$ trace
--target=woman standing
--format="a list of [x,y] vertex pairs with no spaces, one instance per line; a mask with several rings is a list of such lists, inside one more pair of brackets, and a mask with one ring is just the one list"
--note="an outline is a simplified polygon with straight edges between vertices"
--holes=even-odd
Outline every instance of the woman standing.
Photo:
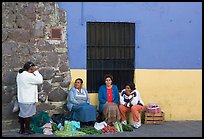
[[26,62],[23,67],[24,68],[20,69],[16,79],[17,85],[17,96],[20,109],[19,115],[20,129],[19,133],[22,134],[30,134],[34,133],[30,128],[31,117],[36,114],[36,102],[38,102],[38,90],[37,85],[43,83],[43,78],[42,76],[37,69],[37,67],[31,62]]
[[144,110],[144,103],[141,98],[140,94],[138,90],[136,90],[135,85],[134,83],[128,83],[125,85],[125,89],[122,90],[120,94],[120,103],[119,107],[121,115],[121,119],[123,124],[127,124],[126,117],[126,113],[131,112],[133,116],[133,127],[135,128],[139,128],[141,125],[141,121],[139,121],[139,113]]
[[68,98],[67,107],[68,109],[71,113],[71,119],[74,120],[82,122],[95,122],[96,120],[96,107],[92,105],[90,105],[90,99],[88,95],[88,93],[86,89],[82,87],[83,81],[81,78],[79,78],[75,80],[74,88],[73,86],[68,93]]
[[114,77],[110,74],[106,74],[104,77],[105,83],[105,85],[101,85],[99,89],[98,95],[99,103],[99,112],[102,113],[102,120],[105,120],[106,123],[110,125],[117,121],[118,123],[120,120],[120,113],[118,108],[119,96],[118,91],[118,87],[116,85],[112,84],[113,78]]

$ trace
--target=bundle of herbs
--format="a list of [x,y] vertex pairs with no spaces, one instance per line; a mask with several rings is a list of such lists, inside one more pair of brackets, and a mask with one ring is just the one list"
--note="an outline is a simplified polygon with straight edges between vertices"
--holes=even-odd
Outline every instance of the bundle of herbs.
[[90,127],[88,128],[79,128],[76,130],[83,132],[87,134],[102,134],[102,131],[100,130],[95,129],[95,128]]

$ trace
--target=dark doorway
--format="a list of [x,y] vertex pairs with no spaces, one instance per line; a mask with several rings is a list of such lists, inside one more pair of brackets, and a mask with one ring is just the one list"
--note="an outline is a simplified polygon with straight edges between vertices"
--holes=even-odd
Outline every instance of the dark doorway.
[[120,92],[123,89],[126,82],[133,82],[134,77],[135,49],[135,23],[117,22],[87,22],[87,89],[89,93],[94,93],[98,92],[99,86],[105,83],[103,78],[105,74],[110,73],[112,74],[114,78],[113,83],[117,85]]

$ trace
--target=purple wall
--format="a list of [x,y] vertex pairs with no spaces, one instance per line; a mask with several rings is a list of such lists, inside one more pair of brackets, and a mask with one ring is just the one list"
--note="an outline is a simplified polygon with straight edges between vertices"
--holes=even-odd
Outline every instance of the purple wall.
[[138,69],[202,69],[202,2],[59,2],[59,7],[67,11],[67,20],[69,56],[71,69],[86,69],[86,22],[90,21],[93,22],[132,22],[136,24],[135,37],[135,68]]

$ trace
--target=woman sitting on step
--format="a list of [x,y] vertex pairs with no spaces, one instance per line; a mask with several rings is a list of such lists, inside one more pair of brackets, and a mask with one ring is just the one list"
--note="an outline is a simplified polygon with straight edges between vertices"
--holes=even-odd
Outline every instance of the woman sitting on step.
[[74,87],[72,87],[68,93],[68,97],[67,106],[68,109],[71,113],[71,120],[80,121],[82,123],[94,123],[96,120],[96,107],[92,105],[90,105],[90,98],[86,89],[82,87],[83,81],[81,78],[77,78],[75,81]]
[[139,128],[141,125],[141,121],[139,120],[140,112],[144,110],[144,103],[141,98],[140,94],[138,90],[136,90],[135,85],[134,83],[128,83],[125,85],[125,89],[122,90],[120,94],[120,103],[119,107],[121,118],[121,123],[126,124],[127,124],[126,117],[126,113],[131,112],[133,116],[133,125],[131,125],[135,128]]
[[113,76],[111,74],[107,74],[104,76],[104,80],[105,84],[101,85],[99,88],[98,94],[99,106],[99,112],[101,115],[101,120],[106,122],[109,125],[113,125],[113,123],[121,121],[120,120],[120,114],[118,106],[119,102],[119,96],[118,89],[117,85],[113,84]]

